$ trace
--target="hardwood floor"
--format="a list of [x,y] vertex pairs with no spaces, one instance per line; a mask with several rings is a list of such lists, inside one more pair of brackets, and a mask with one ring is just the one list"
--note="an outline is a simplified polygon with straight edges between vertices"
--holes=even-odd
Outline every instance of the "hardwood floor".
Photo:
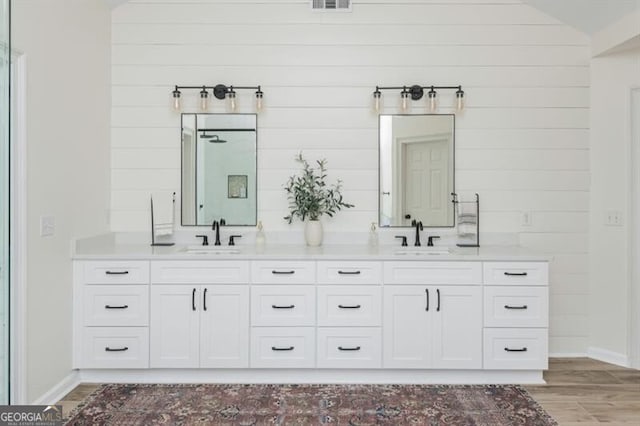
[[610,426],[619,425],[640,425],[640,370],[633,370],[586,358],[550,359],[550,368],[545,374],[546,385],[524,387],[561,426],[585,426],[606,424]]
[[[640,370],[628,369],[586,358],[550,359],[550,368],[545,374],[546,385],[534,386],[524,386],[527,390],[561,426],[583,426],[598,425],[619,426],[640,425]],[[58,404],[62,405],[65,417],[92,392],[100,386],[95,384],[82,384],[65,396]]]

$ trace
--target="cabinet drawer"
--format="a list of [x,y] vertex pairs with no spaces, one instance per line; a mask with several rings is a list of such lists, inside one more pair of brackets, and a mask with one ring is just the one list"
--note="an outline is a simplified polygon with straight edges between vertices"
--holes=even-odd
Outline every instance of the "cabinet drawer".
[[84,282],[87,284],[149,284],[149,262],[143,261],[84,261],[83,266]]
[[318,326],[379,326],[381,323],[381,287],[377,286],[318,286]]
[[380,262],[354,262],[332,261],[319,261],[317,264],[317,282],[320,284],[380,284],[382,281],[382,267]]
[[315,305],[316,303],[314,286],[306,286],[286,285],[284,286],[253,287],[251,290],[251,324],[255,326],[315,326]]
[[384,284],[435,284],[439,285],[450,284],[482,284],[482,270],[481,263],[477,262],[447,262],[425,261],[404,261],[400,262],[384,262]]
[[512,370],[536,370],[548,368],[548,342],[547,329],[517,329],[484,329],[484,369]]
[[102,327],[85,327],[83,331],[83,360],[81,368],[149,368],[149,344],[148,327],[116,327],[112,328]]
[[315,282],[315,262],[309,261],[253,261],[251,267],[252,283],[257,284],[311,284]]
[[485,286],[484,291],[484,327],[548,327],[548,287],[535,287]]
[[248,283],[249,279],[249,262],[245,261],[194,261],[173,261],[151,262],[151,280],[153,284],[237,284]]
[[276,328],[262,327],[254,327],[251,331],[251,368],[313,368],[315,365],[315,328],[311,327],[280,327]]
[[484,284],[493,285],[548,285],[548,263],[544,262],[485,262],[483,268]]
[[381,353],[381,329],[376,327],[374,328],[318,328],[317,345],[317,364],[318,368],[379,368],[382,366]]
[[149,287],[145,285],[93,285],[83,287],[84,299],[84,326],[147,326],[149,313]]

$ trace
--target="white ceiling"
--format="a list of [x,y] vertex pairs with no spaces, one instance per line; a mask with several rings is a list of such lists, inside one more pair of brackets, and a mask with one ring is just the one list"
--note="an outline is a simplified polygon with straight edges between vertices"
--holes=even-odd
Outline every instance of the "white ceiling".
[[640,0],[521,0],[525,3],[530,5],[551,16],[587,34],[592,35],[607,26],[616,22],[626,15],[640,8]]
[[[521,0],[525,3],[587,34],[591,35],[611,24],[616,22],[625,15],[630,13],[637,9],[640,9],[640,0]],[[127,0],[104,0],[110,7],[114,8],[129,1]]]

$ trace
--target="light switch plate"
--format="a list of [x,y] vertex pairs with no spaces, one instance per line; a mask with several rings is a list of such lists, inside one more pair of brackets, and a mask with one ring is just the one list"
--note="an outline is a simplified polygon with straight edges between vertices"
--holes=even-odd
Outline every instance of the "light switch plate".
[[524,227],[528,227],[532,226],[532,212],[530,211],[522,211],[521,214],[521,225]]
[[616,210],[609,210],[605,212],[605,219],[604,221],[606,226],[622,226],[623,222],[622,211]]
[[49,236],[53,236],[55,233],[55,216],[40,216],[40,236],[44,237]]

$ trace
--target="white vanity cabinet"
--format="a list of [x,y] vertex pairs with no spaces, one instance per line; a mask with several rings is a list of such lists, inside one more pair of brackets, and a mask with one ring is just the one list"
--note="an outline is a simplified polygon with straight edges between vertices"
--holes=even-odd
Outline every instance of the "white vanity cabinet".
[[[482,369],[482,292],[481,281],[478,275],[481,268],[480,263],[466,262],[451,262],[447,264],[422,262],[385,262],[385,276],[390,282],[385,281],[384,295],[383,340],[384,367],[404,369]],[[433,285],[434,281],[438,281],[439,285]],[[448,275],[445,271],[453,271]]]
[[248,262],[197,262],[168,261],[152,263],[150,339],[150,368],[247,368],[249,364],[249,290],[246,280],[248,276]]
[[548,355],[548,265],[546,261],[502,261],[459,257],[447,260],[426,258],[398,258],[376,255],[345,259],[308,256],[238,257],[232,260],[190,257],[141,260],[76,260],[74,296],[74,368],[100,371],[104,378],[110,369],[116,379],[128,369],[146,370],[149,377],[163,380],[162,373],[194,379],[276,382],[280,379],[306,382],[427,382],[512,382],[541,383]]

